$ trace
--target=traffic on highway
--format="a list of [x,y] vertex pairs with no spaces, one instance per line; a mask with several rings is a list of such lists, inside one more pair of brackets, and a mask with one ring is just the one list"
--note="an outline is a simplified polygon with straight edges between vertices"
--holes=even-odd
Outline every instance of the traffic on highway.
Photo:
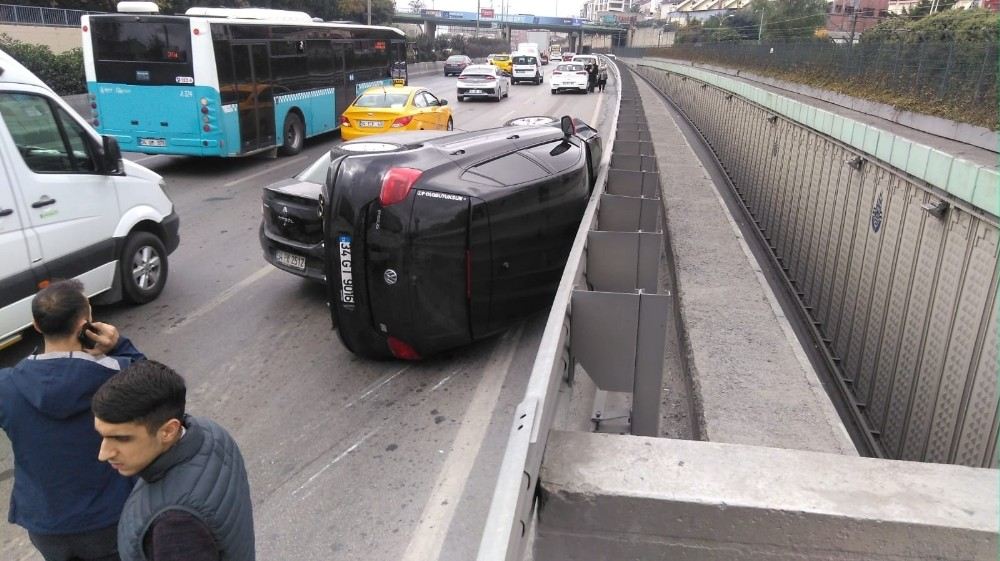
[[[125,65],[90,65],[93,79],[124,72],[152,82],[127,92],[117,86],[97,85],[88,115],[76,115],[61,104],[56,122],[79,127],[94,145],[66,156],[69,163],[93,154],[123,154],[118,176],[111,157],[92,156],[115,182],[142,177],[151,203],[148,229],[111,228],[106,235],[108,258],[82,279],[93,304],[92,321],[113,326],[148,357],[167,364],[186,379],[189,412],[224,426],[243,452],[253,505],[257,560],[347,559],[464,560],[474,557],[515,404],[521,399],[549,306],[606,148],[616,84],[588,95],[549,95],[555,64],[541,65],[540,56],[506,53],[511,70],[470,60],[455,76],[444,66],[423,74],[401,72],[390,59],[390,72],[355,75],[347,96],[335,88],[312,97],[295,90],[289,69],[329,55],[307,41],[291,41],[267,88],[253,63],[255,47],[235,40],[225,48],[232,75],[215,79],[216,97],[167,75],[142,76],[141,58]],[[30,328],[30,294],[11,309],[0,367],[8,367],[43,349],[45,341]],[[191,98],[164,101],[153,121],[131,124],[138,108],[128,96],[159,81],[191,86]],[[22,528],[8,524],[0,541],[0,559],[42,560]],[[154,53],[196,81],[204,79],[194,61],[207,38],[191,33],[188,50]],[[463,76],[484,67],[493,70],[495,102],[475,99]],[[0,495],[10,495],[16,474],[11,442],[0,435]],[[536,64],[517,86],[511,83],[513,65]],[[123,53],[111,35],[101,35],[106,52]],[[106,220],[122,221],[136,212],[118,207]],[[0,111],[9,129],[13,122],[0,98]],[[195,120],[186,124],[179,116],[190,108]],[[105,25],[94,15],[93,32]],[[155,293],[141,290],[155,281]]]

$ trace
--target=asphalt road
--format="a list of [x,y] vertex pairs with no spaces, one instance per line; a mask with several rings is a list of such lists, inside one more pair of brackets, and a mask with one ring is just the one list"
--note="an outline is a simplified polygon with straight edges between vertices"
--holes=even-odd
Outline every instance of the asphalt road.
[[[170,365],[187,378],[189,413],[212,418],[229,429],[241,446],[251,478],[258,560],[473,560],[514,410],[523,393],[544,324],[545,311],[499,337],[420,363],[374,362],[357,358],[344,348],[332,330],[323,287],[275,269],[263,260],[257,237],[261,186],[295,174],[321,155],[339,137],[330,135],[308,141],[302,155],[274,160],[259,158],[224,160],[128,155],[164,176],[181,219],[181,245],[171,258],[168,284],[158,300],[140,308],[121,305],[95,308],[94,318],[114,324],[150,357]],[[488,129],[516,116],[572,114],[597,126],[606,140],[617,87],[613,80],[604,94],[551,96],[548,88],[549,64],[544,85],[517,85],[503,102],[456,102],[454,77],[425,76],[412,79],[450,102],[457,130]],[[40,561],[21,528],[0,521],[0,560]],[[8,442],[0,432],[0,498],[11,492],[13,463]],[[31,352],[41,339],[32,337],[0,354],[0,365],[8,366]],[[0,512],[6,520],[7,502],[1,500]]]

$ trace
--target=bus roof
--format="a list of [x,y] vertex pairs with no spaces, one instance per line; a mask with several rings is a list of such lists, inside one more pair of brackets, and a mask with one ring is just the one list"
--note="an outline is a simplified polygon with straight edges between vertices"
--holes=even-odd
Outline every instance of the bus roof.
[[[209,14],[201,15],[188,14],[180,15],[164,15],[156,14],[140,15],[124,13],[112,13],[108,14],[89,14],[82,17],[90,19],[126,19],[130,21],[137,21],[150,20],[161,21],[165,18],[170,19],[186,20],[195,19],[210,22],[222,22],[241,25],[291,25],[303,27],[344,29],[366,29],[386,31],[405,39],[405,33],[398,28],[386,26],[371,26],[355,23],[327,22],[303,21],[284,19],[264,19],[233,17],[226,15],[213,15]],[[204,10],[227,11],[233,11],[237,9],[215,8],[203,8]],[[281,10],[262,10],[276,12]]]

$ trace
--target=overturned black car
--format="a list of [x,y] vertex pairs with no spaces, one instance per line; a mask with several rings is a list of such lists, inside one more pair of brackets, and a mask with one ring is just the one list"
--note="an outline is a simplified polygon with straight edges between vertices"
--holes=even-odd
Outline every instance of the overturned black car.
[[596,177],[603,150],[597,131],[578,120],[532,117],[512,120],[503,127],[468,133],[414,132],[379,135],[338,145],[295,178],[265,188],[260,237],[266,260],[285,271],[327,282],[332,316],[342,341],[352,352],[367,357],[417,359],[497,333],[517,321],[550,305]]

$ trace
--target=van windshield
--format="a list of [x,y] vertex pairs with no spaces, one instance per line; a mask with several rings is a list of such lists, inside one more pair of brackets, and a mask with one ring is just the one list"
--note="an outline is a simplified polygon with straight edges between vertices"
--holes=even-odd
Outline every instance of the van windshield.
[[513,60],[513,64],[518,65],[536,65],[536,58],[532,56],[516,56]]

